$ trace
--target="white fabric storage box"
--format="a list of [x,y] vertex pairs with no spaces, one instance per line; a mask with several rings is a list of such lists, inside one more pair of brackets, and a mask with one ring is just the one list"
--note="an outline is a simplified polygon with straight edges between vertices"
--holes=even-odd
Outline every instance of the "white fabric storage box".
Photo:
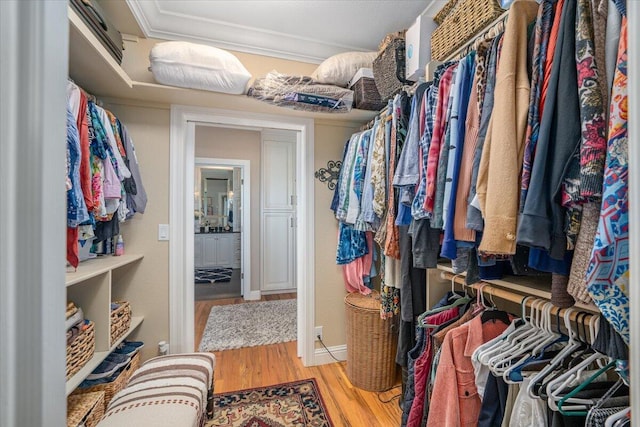
[[416,81],[425,75],[425,66],[431,59],[431,33],[437,28],[437,24],[429,17],[420,15],[406,33],[405,51],[406,63],[406,79]]
[[165,42],[156,44],[152,49],[149,56],[152,72],[156,81],[162,84],[187,88],[204,90],[232,94],[244,94],[251,75],[237,58],[229,52],[210,46],[184,42]]

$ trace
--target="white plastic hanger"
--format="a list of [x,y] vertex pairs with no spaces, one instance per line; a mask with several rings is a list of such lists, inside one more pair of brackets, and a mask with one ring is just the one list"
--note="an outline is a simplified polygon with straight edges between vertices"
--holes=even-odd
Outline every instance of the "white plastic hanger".
[[532,398],[539,398],[534,392],[534,388],[535,384],[554,371],[563,362],[565,358],[569,356],[582,345],[576,338],[576,334],[572,327],[570,319],[571,312],[568,308],[565,312],[563,317],[565,326],[568,332],[569,339],[564,349],[550,361],[548,365],[544,367],[541,371],[533,375],[527,386],[527,394]]
[[[601,367],[606,366],[611,360],[608,356],[598,353],[594,353],[578,364],[549,382],[546,387],[547,396],[549,396],[547,401],[550,409],[557,411],[558,409],[557,403],[562,397],[560,394],[569,383],[577,381],[584,376],[585,370],[595,363]],[[593,399],[587,399],[571,398],[567,402],[579,404],[578,406],[572,407],[563,406],[564,409],[571,410],[578,410],[585,409],[587,404],[593,403]],[[594,337],[597,335],[597,321],[593,320],[593,322],[590,321],[591,336]]]
[[530,317],[525,316],[525,307],[523,304],[523,317],[525,324],[518,328],[512,333],[507,336],[505,340],[503,340],[485,351],[480,355],[479,360],[484,366],[490,366],[490,361],[503,354],[515,345],[521,340],[525,339],[531,335],[536,333],[536,328],[534,327],[537,317],[537,305],[543,301],[541,300],[535,300],[531,305]]
[[482,364],[481,357],[488,352],[494,347],[502,343],[506,340],[516,335],[515,330],[521,331],[527,322],[526,319],[526,301],[533,298],[532,296],[525,296],[521,302],[521,319],[516,318],[501,335],[483,344],[476,349],[472,356],[472,360]]
[[624,419],[627,415],[630,412],[631,408],[627,408],[625,409],[620,411],[608,417],[605,422],[605,427],[614,427],[615,424],[620,420]]
[[[542,342],[548,340],[548,335],[546,329],[546,320],[549,316],[552,305],[549,301],[542,301],[537,304],[534,302],[536,309],[536,316],[532,316],[532,322],[533,328],[532,332],[522,339],[514,343],[511,347],[506,347],[506,351],[491,358],[488,363],[488,366],[495,375],[502,375],[506,369],[510,366],[512,362],[519,359]],[[542,309],[537,307],[542,304]]]
[[549,345],[562,345],[563,349],[560,353],[566,351],[567,346],[573,345],[574,340],[573,331],[570,322],[570,314],[574,310],[570,308],[565,311],[564,320],[565,327],[568,331],[569,340],[565,343],[561,343],[555,344],[554,342],[562,335],[558,332],[551,330],[552,323],[549,321],[547,325],[547,330],[551,337],[557,337],[548,341],[548,343],[544,345],[540,345],[532,350],[529,354],[524,355],[520,360],[515,363],[512,363],[503,374],[503,380],[508,384],[513,384],[520,383],[520,381],[514,381],[510,378],[513,371],[519,368],[521,369],[521,365],[542,354]]

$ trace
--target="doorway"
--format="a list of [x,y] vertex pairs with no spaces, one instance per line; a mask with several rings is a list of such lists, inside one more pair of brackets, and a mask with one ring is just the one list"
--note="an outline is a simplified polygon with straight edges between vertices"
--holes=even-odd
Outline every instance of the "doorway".
[[[171,117],[170,167],[171,175],[170,216],[170,232],[172,237],[170,243],[170,336],[172,353],[192,351],[194,344],[194,335],[192,324],[194,317],[193,274],[193,219],[194,205],[193,190],[194,186],[195,124],[258,130],[270,129],[296,131],[296,192],[299,196],[297,215],[295,219],[295,233],[298,244],[295,253],[297,293],[297,349],[304,365],[309,366],[314,363],[314,293],[315,281],[314,258],[314,185],[313,181],[314,159],[314,121],[309,119],[182,106],[172,106]],[[260,293],[253,291],[244,299],[256,299],[260,297]]]
[[[251,180],[250,161],[246,159],[230,159],[195,157],[194,192],[194,271],[195,301],[205,301],[226,298],[237,298],[251,293],[251,239],[242,239],[251,231],[251,215],[243,215],[250,211]],[[196,142],[196,154],[206,151],[197,146],[202,142]],[[248,203],[249,209],[245,209],[244,203]]]

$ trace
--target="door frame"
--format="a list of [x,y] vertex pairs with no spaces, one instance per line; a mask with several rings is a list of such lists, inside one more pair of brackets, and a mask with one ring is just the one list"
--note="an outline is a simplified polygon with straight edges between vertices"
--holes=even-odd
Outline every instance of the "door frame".
[[[240,168],[241,184],[242,215],[241,216],[241,284],[242,296],[247,300],[260,299],[260,292],[255,293],[251,291],[251,241],[250,236],[251,224],[250,215],[251,211],[250,196],[250,160],[195,157],[194,167],[201,166],[224,166]],[[185,261],[192,263],[185,267],[194,271],[193,256]]]
[[172,353],[194,351],[194,302],[193,269],[186,268],[193,259],[193,199],[195,152],[195,123],[209,124],[224,127],[237,127],[257,129],[280,129],[297,131],[296,188],[299,198],[296,234],[298,245],[296,249],[297,315],[297,353],[306,367],[314,363],[315,276],[314,211],[314,120],[312,119],[179,105],[171,105],[170,151],[170,207],[169,218],[171,239],[169,243],[169,333]]

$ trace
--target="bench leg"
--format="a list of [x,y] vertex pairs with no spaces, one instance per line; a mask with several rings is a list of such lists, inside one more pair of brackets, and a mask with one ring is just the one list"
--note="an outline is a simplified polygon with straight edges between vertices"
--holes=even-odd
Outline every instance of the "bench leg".
[[214,384],[215,382],[212,377],[212,382],[211,386],[208,391],[207,400],[207,415],[208,419],[212,419],[214,414],[214,401],[213,397],[214,389]]

